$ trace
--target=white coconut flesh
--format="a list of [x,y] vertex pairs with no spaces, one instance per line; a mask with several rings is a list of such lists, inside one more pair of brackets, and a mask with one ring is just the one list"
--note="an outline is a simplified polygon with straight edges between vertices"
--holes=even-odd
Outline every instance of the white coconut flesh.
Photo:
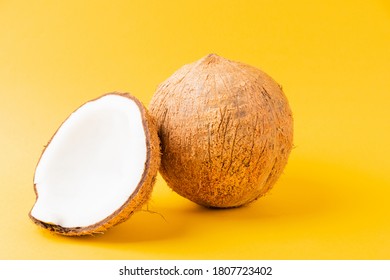
[[32,217],[45,223],[58,225],[62,227],[87,227],[100,222],[122,207],[136,190],[143,176],[147,157],[147,142],[140,108],[132,99],[118,95],[112,94],[87,103],[74,112],[63,124],[54,136],[42,155],[36,169],[34,180],[37,196],[37,200],[31,212]]

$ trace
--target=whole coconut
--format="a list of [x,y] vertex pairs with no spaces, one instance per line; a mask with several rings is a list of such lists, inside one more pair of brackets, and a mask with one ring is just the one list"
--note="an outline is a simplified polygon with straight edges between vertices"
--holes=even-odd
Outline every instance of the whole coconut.
[[156,120],[162,148],[162,155],[160,172],[171,188],[179,194],[201,205],[222,208],[235,207],[247,204],[257,199],[270,190],[281,174],[292,148],[293,134],[293,118],[288,102],[280,86],[269,76],[260,70],[245,64],[225,59],[214,54],[210,54],[196,62],[183,66],[157,88],[149,107],[150,113]]

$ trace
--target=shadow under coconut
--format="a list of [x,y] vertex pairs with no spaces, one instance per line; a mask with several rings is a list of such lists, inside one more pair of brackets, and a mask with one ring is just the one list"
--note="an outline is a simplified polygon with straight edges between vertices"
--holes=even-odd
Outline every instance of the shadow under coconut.
[[181,224],[173,223],[165,219],[164,215],[160,213],[142,210],[132,215],[127,221],[113,227],[103,234],[96,234],[92,236],[86,236],[81,238],[94,242],[113,243],[132,243],[148,241],[153,241],[170,239],[174,239],[183,234],[185,228]]
[[126,221],[113,227],[102,233],[96,233],[91,235],[77,236],[66,236],[47,231],[41,228],[38,228],[43,237],[53,240],[53,238],[64,242],[97,243],[131,243],[155,241],[165,240],[178,238],[185,233],[185,223],[167,221],[163,215],[160,213],[142,210],[135,213]]
[[231,218],[244,219],[262,219],[282,217],[286,216],[299,218],[317,213],[323,212],[335,207],[340,199],[338,194],[330,190],[327,186],[322,183],[315,182],[294,178],[283,184],[279,184],[269,193],[250,204],[234,208],[210,208],[199,206],[183,209],[190,214],[203,214],[210,213],[217,216],[231,212]]
[[[163,213],[149,212],[145,210],[136,213],[126,221],[108,230],[105,234],[81,237],[92,242],[123,243],[130,243],[147,241],[168,240],[176,239],[194,232],[212,230],[217,230],[221,227],[228,226],[237,226],[242,221],[264,222],[274,220],[298,221],[315,216],[319,217],[330,211],[338,211],[345,200],[345,195],[340,191],[340,187],[337,182],[323,175],[322,176],[306,178],[306,174],[299,174],[289,173],[288,177],[281,177],[275,186],[269,193],[248,205],[240,207],[223,209],[203,207],[178,196],[177,199],[182,199],[181,203],[173,204],[162,201],[158,208],[163,209]],[[198,227],[203,224],[208,228]],[[154,197],[155,201],[159,197]]]

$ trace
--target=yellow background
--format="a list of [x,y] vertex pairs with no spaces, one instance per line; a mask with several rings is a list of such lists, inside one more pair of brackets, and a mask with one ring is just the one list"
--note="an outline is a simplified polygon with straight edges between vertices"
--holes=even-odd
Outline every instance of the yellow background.
[[[390,96],[390,5],[388,1],[319,1],[289,0],[217,1],[204,0],[188,1],[0,1],[0,222],[0,259],[390,259]],[[211,52],[256,66],[269,74],[282,85],[294,113],[295,125],[294,149],[284,173],[270,194],[249,206],[232,210],[207,210],[190,202],[171,191],[160,176],[147,209],[159,214],[143,211],[136,214],[128,221],[99,236],[79,238],[68,238],[45,232],[34,225],[27,216],[35,200],[33,177],[35,166],[44,146],[64,119],[84,102],[111,91],[129,91],[147,105],[158,84],[184,64],[194,61]]]

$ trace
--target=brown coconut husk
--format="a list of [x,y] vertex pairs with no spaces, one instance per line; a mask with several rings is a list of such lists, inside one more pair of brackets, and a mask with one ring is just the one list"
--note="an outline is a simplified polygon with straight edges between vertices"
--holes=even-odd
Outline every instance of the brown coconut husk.
[[259,198],[270,190],[281,174],[286,164],[293,145],[293,117],[287,100],[280,86],[269,75],[258,69],[242,63],[233,61],[211,54],[191,64],[186,65],[178,70],[158,87],[149,106],[150,113],[157,121],[162,148],[162,158],[160,172],[171,188],[179,194],[197,203],[208,207],[229,208],[247,204]]

